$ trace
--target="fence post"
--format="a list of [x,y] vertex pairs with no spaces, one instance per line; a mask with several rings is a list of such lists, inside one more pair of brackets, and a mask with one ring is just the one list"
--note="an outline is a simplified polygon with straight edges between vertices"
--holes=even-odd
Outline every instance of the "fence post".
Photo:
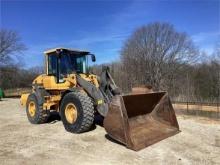
[[188,107],[189,109],[188,104],[188,98],[187,101],[187,114],[188,112]]
[[220,118],[219,107],[219,100],[218,98],[217,105],[217,118]]
[[189,107],[188,103],[189,97],[189,82],[188,69],[187,71],[187,115],[188,113]]

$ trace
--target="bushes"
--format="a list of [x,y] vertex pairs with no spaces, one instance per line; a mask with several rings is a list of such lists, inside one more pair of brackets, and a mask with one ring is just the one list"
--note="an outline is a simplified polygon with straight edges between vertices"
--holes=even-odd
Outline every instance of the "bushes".
[[42,67],[36,67],[28,69],[23,69],[15,65],[8,65],[6,66],[1,66],[0,69],[0,87],[3,89],[21,88],[23,88],[31,87],[32,82],[36,76],[42,73],[43,71]]

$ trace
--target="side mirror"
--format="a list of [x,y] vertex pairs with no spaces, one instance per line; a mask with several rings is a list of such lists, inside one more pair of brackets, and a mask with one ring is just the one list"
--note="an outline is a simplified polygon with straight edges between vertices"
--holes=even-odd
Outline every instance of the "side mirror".
[[93,62],[97,61],[96,60],[96,58],[94,54],[91,54],[92,63]]

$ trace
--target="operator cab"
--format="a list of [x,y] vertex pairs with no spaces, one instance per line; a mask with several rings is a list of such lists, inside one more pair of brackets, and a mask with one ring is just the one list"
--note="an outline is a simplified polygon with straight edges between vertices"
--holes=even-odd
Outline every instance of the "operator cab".
[[81,73],[85,74],[88,73],[88,56],[91,55],[92,61],[95,62],[95,55],[87,51],[75,50],[63,48],[56,48],[54,49],[49,50],[45,52],[44,52],[46,56],[47,66],[46,64],[47,70],[47,75],[51,75],[56,77],[57,83],[59,83],[63,82],[63,78],[67,77],[67,75],[71,74],[76,73],[80,74]]

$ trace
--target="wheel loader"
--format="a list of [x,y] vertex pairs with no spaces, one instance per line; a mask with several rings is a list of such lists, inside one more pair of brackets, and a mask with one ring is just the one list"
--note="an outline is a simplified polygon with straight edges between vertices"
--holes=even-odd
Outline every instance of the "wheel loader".
[[116,85],[109,72],[109,67],[103,67],[102,73],[98,76],[89,72],[88,64],[89,56],[93,62],[96,60],[95,55],[87,51],[78,50],[63,48],[55,48],[44,52],[45,56],[45,67],[46,73],[39,76],[33,80],[31,93],[22,94],[21,99],[21,105],[26,106],[27,119],[33,124],[39,124],[47,122],[47,120],[52,111],[58,112],[66,130],[73,133],[80,133],[89,131],[94,122],[95,115],[101,115],[104,119],[104,127],[109,137],[123,144],[128,148],[137,151],[168,137],[180,132],[176,116],[168,95],[167,92],[157,92],[142,90],[135,90],[129,94],[122,94],[120,90]]

